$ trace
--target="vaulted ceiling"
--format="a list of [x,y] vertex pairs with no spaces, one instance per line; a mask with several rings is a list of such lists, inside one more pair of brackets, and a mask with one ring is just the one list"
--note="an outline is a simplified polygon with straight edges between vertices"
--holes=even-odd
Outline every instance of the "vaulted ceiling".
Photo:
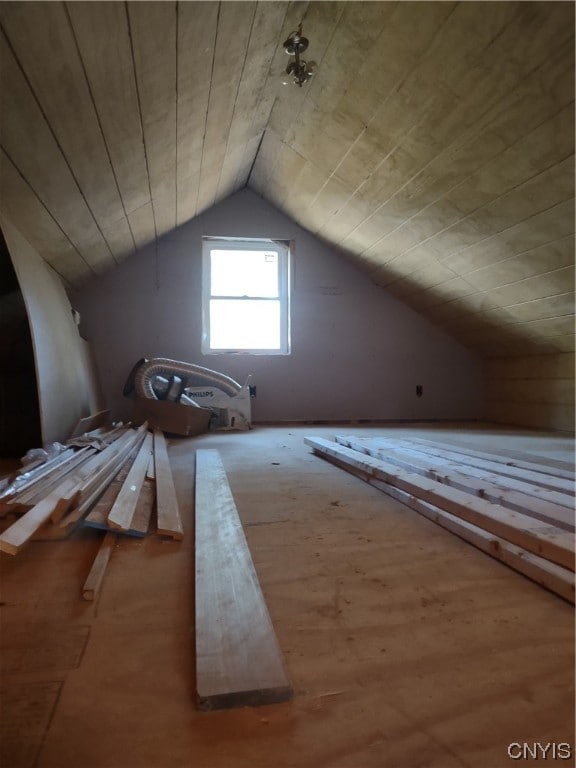
[[[248,184],[300,224],[348,254],[371,278],[484,357],[574,350],[574,4],[568,2],[1,2],[0,208],[71,287],[79,285]],[[288,60],[281,43],[301,23],[310,43],[306,57],[318,63],[314,78],[301,88],[280,82]]]

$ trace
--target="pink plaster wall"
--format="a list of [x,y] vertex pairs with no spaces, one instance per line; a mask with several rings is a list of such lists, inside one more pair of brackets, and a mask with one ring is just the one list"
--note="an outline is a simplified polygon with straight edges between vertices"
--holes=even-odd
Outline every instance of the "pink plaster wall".
[[[230,375],[242,383],[250,373],[258,394],[253,403],[254,421],[365,419],[474,419],[482,416],[481,365],[466,349],[373,283],[345,257],[301,228],[254,193],[244,189],[162,239],[156,253],[154,247],[143,249],[110,273],[97,278],[72,297],[74,306],[81,311],[83,335],[91,342],[96,358],[107,404],[119,419],[129,416],[131,402],[122,397],[123,382],[135,362],[142,357],[166,357],[200,364]],[[296,241],[291,305],[292,352],[290,356],[202,355],[200,350],[201,334],[201,236],[259,236]],[[416,383],[424,386],[423,398],[415,397]]]

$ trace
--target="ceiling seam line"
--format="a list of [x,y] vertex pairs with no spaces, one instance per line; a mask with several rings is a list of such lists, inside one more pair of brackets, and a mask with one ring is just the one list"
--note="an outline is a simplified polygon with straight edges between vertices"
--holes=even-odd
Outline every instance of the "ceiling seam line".
[[77,188],[81,198],[84,202],[95,225],[102,238],[110,256],[116,264],[118,263],[90,205],[87,200],[65,152],[56,135],[40,101],[15,51],[4,27],[0,23],[0,28],[17,65],[43,118],[47,128],[55,143],[66,165]]
[[130,233],[134,247],[134,252],[136,249],[136,243],[124,201],[110,153],[109,147],[97,107],[96,102],[86,68],[84,60],[81,53],[80,48],[74,27],[70,15],[67,2],[64,2],[64,9],[75,45],[82,70],[93,107],[99,129],[102,136],[103,143],[110,166],[111,171]]
[[62,227],[45,203],[40,195],[30,183],[26,177],[15,163],[6,148],[0,144],[0,149],[5,155],[8,160],[15,170],[25,183],[53,221],[73,248],[89,270],[95,274],[98,274],[82,254],[74,242]]
[[215,201],[217,197],[222,177],[222,173],[228,152],[231,131],[238,102],[238,97],[247,62],[250,42],[254,28],[254,26],[258,4],[254,2],[254,8],[250,25],[250,29],[245,50],[244,57],[234,100],[234,105],[232,110],[232,114],[226,140],[226,145],[224,150],[222,164],[220,170],[215,193]]
[[[549,116],[528,132],[518,138],[502,150],[493,156],[456,184],[448,189],[440,196],[433,201],[417,211],[417,212],[373,243],[361,253],[366,253],[392,234],[402,228],[406,223],[411,221],[422,213],[438,203],[446,196],[471,179],[507,152],[515,147],[532,134],[554,119],[565,110],[575,100],[572,100],[558,109],[553,115]],[[413,181],[435,161],[441,155],[437,155],[414,176],[392,195],[360,224],[356,229],[375,215],[401,192],[407,185]],[[501,197],[536,176],[532,176],[501,194]],[[409,253],[416,245],[401,253]],[[425,243],[429,238],[420,242]],[[544,169],[541,174],[548,169]],[[439,233],[435,233],[432,237]]]
[[133,41],[128,4],[125,0],[124,5],[130,48],[135,89],[138,106],[140,120],[140,124],[144,157],[146,168],[148,184],[148,188],[154,226],[155,242],[158,240],[158,230],[156,222],[156,216],[151,186],[150,172],[148,158],[141,101],[137,75]]
[[[344,245],[345,240],[367,221],[368,221],[385,205],[399,193],[403,189],[410,183],[417,179],[421,172],[439,157],[441,157],[444,152],[442,152],[438,155],[437,155],[422,168],[420,168],[416,174],[415,174],[397,190],[383,203],[379,205],[367,216],[357,225],[348,233],[342,242]],[[488,110],[486,110],[480,117],[482,118],[491,111],[495,106],[503,101],[509,93],[514,91],[518,86],[526,80],[533,76],[537,72],[541,69],[550,64],[550,60],[545,59],[530,70],[506,92],[501,99],[500,99]],[[344,207],[350,203],[361,189],[365,182],[362,182],[354,191],[353,193],[339,210],[328,219],[322,226],[319,231],[320,231],[328,224],[331,219],[341,211]],[[383,103],[369,120],[369,124],[374,120],[378,112],[384,107],[389,97],[388,95]],[[411,217],[412,218],[417,215],[423,210],[441,200],[441,197],[426,206]],[[371,176],[381,167],[382,163],[381,161],[374,169],[370,175]],[[471,177],[474,174],[470,174],[469,176],[457,183],[459,184]],[[563,53],[559,53],[553,60],[556,58],[560,59]],[[485,167],[486,163],[485,163],[476,170],[480,170],[481,168]],[[389,157],[390,153],[388,153],[384,159],[384,161]],[[394,228],[391,232],[396,231],[400,226]],[[518,140],[514,142],[509,146],[514,146]],[[412,71],[415,71],[416,67],[414,67]],[[565,105],[561,108],[564,108],[568,105]],[[412,131],[416,126],[415,126],[410,130]],[[467,146],[465,144],[461,146]],[[542,125],[542,123],[538,125]],[[453,187],[449,189],[453,189]]]
[[200,193],[200,189],[202,182],[202,172],[204,164],[204,152],[208,120],[208,116],[210,109],[210,104],[212,93],[212,87],[218,39],[218,32],[220,23],[221,7],[222,3],[218,1],[218,6],[217,13],[214,36],[214,43],[211,67],[208,96],[206,104],[206,111],[205,115],[200,166],[196,196],[195,211],[194,216],[198,216],[198,204]]
[[[278,154],[274,159],[272,166],[269,173],[267,175],[269,179],[273,177],[279,161]],[[277,89],[276,90],[276,96],[270,111],[265,129],[264,128],[264,133],[266,133],[268,129],[268,123],[272,114],[274,107],[278,100]],[[301,18],[303,24],[309,9],[311,3],[307,3],[306,10],[305,8],[304,14]],[[286,20],[288,8],[283,21],[283,26],[286,22]],[[278,136],[278,138],[282,143],[282,137]],[[275,133],[271,128],[271,135]],[[343,11],[339,15],[339,19],[340,17]]]
[[[378,113],[385,108],[386,104],[393,94],[397,93],[403,86],[406,81],[417,69],[422,61],[418,59],[408,73],[401,77],[394,85],[386,96],[384,100],[378,107],[366,124],[361,132],[363,134],[369,125],[375,118]],[[440,32],[455,12],[458,4],[456,2],[453,8],[447,16],[442,21],[431,40],[425,48],[422,57],[423,60],[434,44]],[[384,160],[378,163],[371,175],[375,172],[390,155],[390,151]],[[360,185],[349,199],[352,199],[362,185]],[[322,188],[315,197],[312,203],[313,205]],[[342,209],[339,209],[334,215],[335,215]],[[411,130],[412,130],[416,127],[414,126]],[[332,177],[330,176],[327,181]],[[351,231],[355,231],[356,228]],[[321,230],[324,225],[320,228]]]
[[[456,272],[450,267],[444,265],[442,261],[435,259],[436,263],[440,266],[453,272],[455,277],[466,278],[464,277],[485,269],[490,269],[496,266],[518,257],[523,256],[546,246],[561,242],[567,239],[573,239],[573,232],[551,240],[538,245],[510,255],[502,259],[466,272]],[[405,279],[409,279],[411,275],[415,274],[419,271],[419,267],[415,270],[404,274],[386,285],[391,285]],[[381,266],[383,270],[393,262],[388,262]],[[469,248],[473,248],[476,244],[472,244]],[[494,237],[496,237],[501,233],[497,233]],[[380,270],[380,267],[375,268]]]
[[[271,70],[279,43],[277,42],[271,58],[264,84],[261,90],[250,126],[250,133],[252,133],[257,114],[264,97],[263,95],[270,80],[273,84],[275,79]],[[245,186],[249,186],[251,177],[262,143],[263,136],[266,131],[265,126],[260,135],[260,140],[249,171]],[[289,3],[286,4],[283,20],[280,26],[281,31],[284,27],[288,13]],[[246,142],[242,160],[244,163],[244,157],[247,151],[248,142]],[[283,36],[282,31],[278,40]],[[235,182],[238,183],[238,175]],[[270,113],[273,108],[271,106]]]
[[179,54],[180,50],[179,45],[180,16],[179,12],[180,8],[178,0],[176,0],[175,5],[176,26],[175,35],[175,172],[174,177],[175,199],[175,210],[174,214],[175,228],[178,228],[179,222],[178,212],[179,208],[178,183],[179,161]]
[[[425,239],[400,254],[393,256],[390,260],[380,265],[374,269],[383,268],[392,264],[397,260],[410,253],[436,237],[448,231],[454,227],[464,222],[478,212],[483,210],[507,195],[519,189],[525,185],[559,165],[565,163],[573,154],[573,152],[547,168],[513,187],[487,203],[471,211],[457,220],[428,238]],[[566,199],[556,203],[548,208],[533,214],[484,238],[482,238],[462,249],[450,252],[442,257],[443,260],[453,255],[460,254],[484,241],[518,225],[544,212],[561,204],[571,198]],[[360,255],[364,255],[367,251],[361,253]]]
[[[490,239],[498,237],[504,233],[531,220],[533,218],[547,213],[557,207],[565,204],[575,198],[567,198],[567,199],[554,204],[550,207],[536,213],[510,226],[489,235],[467,246],[463,249],[454,251],[443,257],[445,259],[461,254],[465,253],[465,251],[474,248]],[[369,275],[378,271],[386,269],[391,262],[387,262],[377,266],[372,269],[368,270]],[[547,241],[544,245],[550,242],[555,242],[559,239],[562,239],[567,236],[551,241]],[[513,254],[513,256],[519,255],[528,251],[523,251],[518,254]],[[409,273],[405,276],[407,277],[414,273]],[[438,263],[442,264],[442,260]]]

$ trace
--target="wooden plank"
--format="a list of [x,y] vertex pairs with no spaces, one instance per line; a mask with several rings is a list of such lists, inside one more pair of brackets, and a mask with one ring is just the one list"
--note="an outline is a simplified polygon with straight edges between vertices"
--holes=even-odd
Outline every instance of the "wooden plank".
[[368,440],[361,441],[350,437],[336,436],[337,442],[361,453],[367,454],[439,482],[493,502],[572,532],[576,530],[573,509],[536,498],[530,496],[526,493],[510,490],[499,485],[499,476],[482,474],[471,475],[457,471],[457,465],[430,458],[422,458],[408,451],[389,449],[384,450],[376,445],[372,446]]
[[153,438],[151,434],[147,434],[136,458],[108,515],[107,522],[111,527],[126,530],[131,528],[140,492],[144,482],[151,455]]
[[153,241],[155,236],[154,222],[144,144],[142,140],[142,128],[126,7],[123,3],[99,3],[68,3],[66,7],[78,45],[83,65],[90,88],[126,214],[137,246]]
[[40,465],[30,469],[28,465],[18,470],[16,476],[12,476],[0,494],[0,501],[10,499],[26,491],[41,481],[45,477],[53,472],[55,468],[64,465],[74,457],[75,453],[72,449],[68,449],[50,460],[44,462]]
[[107,532],[104,536],[90,571],[83,587],[82,594],[83,599],[89,601],[93,601],[98,598],[107,566],[113,550],[117,538],[115,534],[111,532]]
[[532,462],[521,458],[519,454],[513,455],[509,452],[505,453],[500,453],[497,451],[485,452],[463,446],[418,438],[410,438],[412,441],[422,445],[431,444],[438,446],[438,447],[477,458],[500,462],[510,466],[551,475],[561,478],[574,481],[576,476],[574,472],[569,469],[566,462],[562,462],[563,467],[553,460],[549,460],[543,456],[543,463]]
[[245,153],[247,146],[254,137],[252,124],[255,111],[259,103],[261,94],[266,82],[272,60],[278,49],[278,36],[286,11],[286,6],[282,3],[257,3],[247,48],[247,53],[238,88],[227,138],[224,161],[220,172],[216,198],[223,198],[239,188],[238,177],[245,159]]
[[53,514],[57,513],[59,520],[64,514],[75,502],[79,494],[76,482],[72,479],[67,479],[55,490],[27,512],[0,535],[0,550],[15,556],[43,524],[48,521]]
[[204,76],[204,68],[207,62],[213,61],[219,5],[215,3],[179,3],[177,7],[178,17],[178,38],[177,53],[178,57],[177,112],[177,225],[183,224],[195,215],[208,102],[210,91],[210,80]]
[[138,91],[156,233],[158,237],[176,228],[176,147],[177,143],[176,108],[177,49],[176,44],[177,10],[175,2],[127,3],[135,72],[138,86]]
[[183,529],[167,451],[166,441],[163,434],[160,430],[154,429],[154,449],[156,480],[157,526],[158,533],[179,540],[183,539]]
[[[104,239],[80,189],[35,97],[8,44],[3,35],[0,39],[0,57],[2,73],[2,93],[4,118],[0,124],[0,141],[5,152],[73,244],[94,273],[99,273],[116,264],[107,243]],[[42,162],[38,162],[38,157],[42,157]]]
[[60,228],[36,193],[20,173],[5,151],[0,148],[0,176],[2,180],[2,215],[4,220],[8,218],[21,232],[25,232],[30,245],[36,250],[60,278],[66,286],[80,287],[92,273],[90,268],[74,245]]
[[239,85],[248,48],[247,48],[256,6],[255,2],[221,3],[219,14],[211,81],[202,152],[197,213],[213,205],[224,160],[223,146],[225,148],[230,128]]
[[198,707],[205,710],[264,704],[288,700],[293,694],[284,669],[282,656],[219,454],[216,450],[199,449],[196,453],[196,477],[195,498],[196,520],[196,678]]
[[554,477],[543,472],[518,468],[510,464],[497,461],[478,458],[461,453],[456,450],[446,450],[437,448],[430,444],[421,444],[414,441],[404,439],[396,442],[398,446],[402,445],[423,454],[431,455],[451,461],[455,461],[466,466],[472,466],[507,477],[518,479],[543,488],[547,488],[574,497],[576,493],[573,481]]
[[109,423],[110,415],[110,410],[103,410],[80,419],[70,434],[69,439],[73,439],[104,425]]
[[409,493],[377,479],[369,473],[341,461],[336,456],[325,456],[330,462],[356,476],[400,502],[410,507],[424,516],[539,584],[568,601],[574,604],[575,600],[574,576],[570,571],[509,542],[440,508]]
[[128,535],[144,537],[148,532],[156,496],[155,484],[146,479],[142,486],[138,499],[135,511],[129,529],[122,532]]
[[84,520],[84,525],[100,529],[108,530],[107,517],[109,512],[121,489],[139,449],[133,449],[131,453],[119,470],[106,489],[103,494]]
[[88,460],[93,451],[89,448],[79,450],[74,457],[68,462],[55,468],[51,473],[40,482],[34,485],[23,493],[19,494],[13,499],[13,503],[19,505],[27,505],[32,506],[40,501],[46,495],[51,492],[66,475]]
[[119,260],[134,250],[134,244],[126,218],[117,219],[122,210],[120,197],[87,82],[81,64],[64,3],[35,3],[24,5],[19,4],[1,5],[0,17],[11,43],[76,180],[114,256]]
[[[103,451],[97,454],[90,459],[78,470],[74,472],[70,479],[70,484],[62,497],[63,501],[67,501],[73,496],[78,501],[91,495],[97,487],[105,483],[115,467],[119,467],[135,445],[141,441],[147,425],[145,423],[137,430],[126,433],[117,441]],[[52,517],[53,522],[58,522],[62,516],[62,507],[57,507]]]
[[358,467],[373,476],[439,507],[510,542],[571,570],[575,569],[574,556],[574,537],[568,532],[495,504],[473,497],[468,494],[422,477],[415,473],[402,470],[389,463],[378,460],[320,438],[307,437],[304,442],[322,455],[334,456],[347,465]]
[[[358,443],[357,449],[362,445],[373,447],[384,453],[382,458],[386,459],[388,455],[394,455],[402,453],[410,457],[410,461],[427,463],[434,467],[439,466],[443,469],[457,472],[461,474],[491,483],[500,488],[525,494],[553,506],[559,505],[571,511],[575,508],[573,497],[563,492],[540,487],[529,482],[482,469],[469,465],[463,465],[457,461],[453,461],[437,458],[431,454],[423,454],[407,447],[402,447],[396,442],[392,448],[385,440],[379,438],[367,439],[354,437],[353,439]],[[349,439],[349,436],[339,436],[343,439]]]

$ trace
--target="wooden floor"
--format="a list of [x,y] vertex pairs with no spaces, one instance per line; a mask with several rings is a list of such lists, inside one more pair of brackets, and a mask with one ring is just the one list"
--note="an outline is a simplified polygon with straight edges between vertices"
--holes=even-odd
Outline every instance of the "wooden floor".
[[[122,539],[113,552],[98,602],[83,602],[80,592],[100,542],[100,531],[85,529],[66,541],[30,543],[17,557],[1,556],[2,765],[8,768],[289,768],[503,768],[512,764],[506,749],[511,742],[574,742],[574,611],[570,605],[368,485],[315,456],[303,443],[304,435],[334,436],[342,427],[260,427],[248,433],[223,433],[170,441],[170,455],[184,523],[184,540]],[[217,448],[221,454],[295,693],[293,701],[254,709],[202,712],[194,710],[193,500],[194,448]],[[480,448],[525,452],[530,458],[574,461],[573,442],[569,437],[478,426],[367,427],[346,424],[346,433],[361,435],[427,435]]]

